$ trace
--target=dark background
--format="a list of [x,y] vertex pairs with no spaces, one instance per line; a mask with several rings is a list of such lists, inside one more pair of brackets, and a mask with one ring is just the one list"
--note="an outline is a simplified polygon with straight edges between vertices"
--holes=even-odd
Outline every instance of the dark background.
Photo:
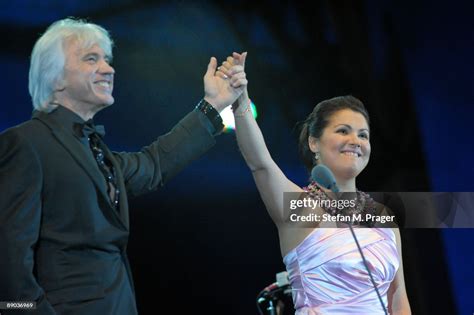
[[[338,95],[352,94],[364,102],[370,113],[372,153],[370,164],[358,179],[358,188],[367,191],[474,191],[474,176],[472,126],[474,81],[472,56],[474,52],[472,2],[394,1],[313,1],[309,4],[285,2],[207,1],[80,1],[24,1],[0,2],[0,34],[2,39],[0,92],[3,97],[0,114],[0,131],[30,118],[32,108],[27,86],[30,53],[36,39],[53,21],[69,16],[86,18],[109,29],[114,40],[115,104],[97,115],[95,120],[107,126],[106,142],[115,150],[137,150],[168,130],[204,96],[202,78],[211,55],[221,61],[233,51],[248,51],[247,68],[250,95],[257,107],[259,123],[273,157],[288,177],[302,187],[309,177],[298,157],[295,124],[306,116],[319,101]],[[258,292],[273,281],[276,273],[284,270],[276,230],[267,214],[248,170],[239,153],[232,132],[219,137],[214,148],[157,192],[131,201],[131,236],[128,250],[134,274],[139,311],[143,314],[157,313],[256,314],[255,299]],[[413,229],[402,231],[406,285],[413,314],[473,314],[474,272],[474,229]]]

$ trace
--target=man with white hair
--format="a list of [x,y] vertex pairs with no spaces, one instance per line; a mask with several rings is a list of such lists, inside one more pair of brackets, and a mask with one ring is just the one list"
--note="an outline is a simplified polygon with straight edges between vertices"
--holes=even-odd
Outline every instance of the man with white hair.
[[0,301],[35,302],[37,307],[30,314],[137,314],[132,277],[126,253],[129,230],[128,205],[127,197],[150,192],[162,185],[190,162],[203,154],[215,143],[214,136],[222,130],[222,121],[218,113],[228,105],[233,103],[242,92],[247,83],[243,67],[234,66],[232,76],[223,78],[215,75],[217,63],[215,57],[211,58],[204,80],[205,95],[193,111],[184,117],[173,129],[139,152],[129,153],[111,152],[103,142],[103,128],[94,125],[92,119],[96,113],[115,102],[112,94],[115,71],[110,64],[113,44],[108,32],[100,26],[80,20],[66,19],[53,23],[36,43],[32,52],[29,79],[29,89],[35,110],[31,120],[7,130],[0,135]]

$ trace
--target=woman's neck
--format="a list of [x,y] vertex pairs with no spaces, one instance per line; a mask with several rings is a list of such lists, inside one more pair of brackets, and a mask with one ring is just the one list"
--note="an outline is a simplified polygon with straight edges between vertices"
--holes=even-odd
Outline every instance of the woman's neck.
[[339,191],[344,192],[355,192],[356,190],[356,185],[355,178],[349,179],[340,179],[336,178],[336,183],[339,189]]

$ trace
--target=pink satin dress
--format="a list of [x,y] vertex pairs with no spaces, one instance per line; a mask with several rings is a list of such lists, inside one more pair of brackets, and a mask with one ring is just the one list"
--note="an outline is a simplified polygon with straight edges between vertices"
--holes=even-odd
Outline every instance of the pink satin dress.
[[[315,230],[310,234],[295,248],[288,253],[283,259],[289,275],[296,315],[331,314],[384,314],[378,298],[349,228],[320,228]],[[392,230],[387,228],[355,228],[354,230],[382,299],[387,308],[387,294],[390,284],[394,278],[399,266],[399,257],[396,244],[395,236]]]

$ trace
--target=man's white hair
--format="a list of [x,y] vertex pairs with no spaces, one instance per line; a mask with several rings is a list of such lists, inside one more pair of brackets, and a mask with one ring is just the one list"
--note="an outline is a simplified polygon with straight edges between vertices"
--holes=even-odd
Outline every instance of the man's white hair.
[[81,20],[71,18],[67,18],[55,22],[49,26],[45,33],[38,39],[34,46],[32,53],[29,74],[29,90],[34,108],[39,111],[50,112],[58,106],[57,104],[52,104],[54,89],[59,80],[63,79],[65,61],[64,46],[65,40],[76,39],[86,49],[98,44],[104,51],[106,55],[112,57],[112,50],[113,42],[107,30],[98,25]]

